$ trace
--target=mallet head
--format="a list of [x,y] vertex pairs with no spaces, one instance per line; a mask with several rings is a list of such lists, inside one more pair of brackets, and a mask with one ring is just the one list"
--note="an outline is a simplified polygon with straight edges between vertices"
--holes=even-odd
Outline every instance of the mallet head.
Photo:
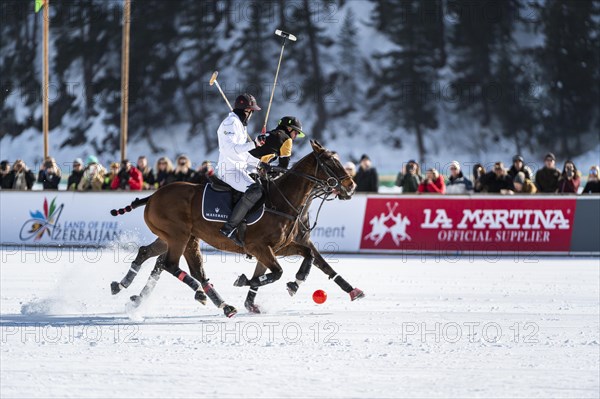
[[210,86],[212,86],[215,82],[217,80],[218,72],[219,71],[214,71],[209,81]]
[[276,30],[275,33],[277,35],[295,42],[298,39],[293,34],[280,30]]

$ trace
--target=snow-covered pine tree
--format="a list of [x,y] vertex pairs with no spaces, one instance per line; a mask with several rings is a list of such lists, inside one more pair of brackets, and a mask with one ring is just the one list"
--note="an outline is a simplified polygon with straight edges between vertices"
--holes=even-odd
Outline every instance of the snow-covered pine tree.
[[376,0],[373,18],[374,26],[394,44],[394,48],[386,52],[374,55],[379,65],[375,72],[374,83],[367,96],[376,100],[372,103],[373,110],[383,112],[382,122],[388,130],[379,137],[385,140],[391,140],[391,146],[400,147],[402,143],[399,126],[415,134],[419,159],[424,163],[427,152],[425,138],[427,131],[438,127],[437,110],[435,91],[438,75],[438,69],[441,64],[439,47],[440,25],[437,18],[431,18],[431,10],[441,10],[433,1],[422,2],[417,0]]

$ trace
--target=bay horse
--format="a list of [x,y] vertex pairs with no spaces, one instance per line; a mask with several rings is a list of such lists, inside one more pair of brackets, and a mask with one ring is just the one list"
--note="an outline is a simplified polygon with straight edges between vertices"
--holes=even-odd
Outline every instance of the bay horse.
[[[234,285],[251,287],[245,305],[248,310],[258,312],[254,299],[258,287],[276,282],[282,276],[282,269],[275,256],[299,254],[305,258],[295,281],[288,283],[288,290],[292,295],[308,274],[312,262],[324,271],[354,299],[364,296],[361,290],[352,287],[332,269],[318,252],[306,234],[302,234],[301,219],[313,196],[333,193],[341,199],[351,199],[356,185],[337,159],[316,141],[311,141],[312,151],[298,162],[284,175],[267,185],[267,211],[259,222],[247,228],[247,239],[243,248],[236,245],[218,233],[222,223],[205,221],[201,214],[204,185],[195,185],[187,183],[174,183],[160,189],[151,196],[135,201],[128,207],[110,212],[115,216],[145,205],[144,219],[150,230],[160,238],[148,247],[142,247],[128,274],[130,283],[144,260],[160,254],[150,278],[141,295],[152,290],[162,270],[166,270],[196,291],[195,298],[202,303],[206,303],[206,295],[230,317],[237,312],[234,307],[225,304],[209,282],[203,270],[199,244],[200,239],[218,249],[230,252],[247,254],[257,258],[258,262],[253,278],[249,279],[244,275],[239,276]],[[179,269],[178,264],[181,254],[186,257],[192,276]],[[113,294],[120,290],[119,283],[112,282]]]

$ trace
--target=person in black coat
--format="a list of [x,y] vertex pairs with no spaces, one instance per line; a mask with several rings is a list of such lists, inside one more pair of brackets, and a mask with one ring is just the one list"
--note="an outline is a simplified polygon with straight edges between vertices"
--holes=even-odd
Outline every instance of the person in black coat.
[[11,171],[5,176],[7,188],[11,189],[20,190],[31,190],[36,179],[34,173],[28,169],[24,161],[20,160],[16,160]]
[[526,179],[530,180],[533,178],[533,174],[530,168],[524,164],[524,158],[520,155],[515,155],[513,158],[513,163],[511,167],[508,172],[508,175],[514,180],[515,176],[520,172],[524,174]]
[[514,187],[512,178],[508,174],[502,162],[496,162],[492,171],[489,172],[482,176],[480,180],[482,192],[495,193],[510,194],[510,192],[514,192]]
[[371,192],[378,193],[378,175],[376,169],[372,166],[370,158],[365,154],[361,157],[358,170],[354,179],[357,186],[356,188],[356,192]]
[[58,190],[58,187],[61,180],[61,173],[60,169],[56,163],[55,159],[51,157],[47,157],[39,171],[38,176],[37,182],[42,184],[44,190]]
[[545,156],[544,163],[544,167],[538,170],[535,177],[535,183],[539,193],[555,193],[558,191],[559,181],[561,174],[559,170],[555,166],[556,159],[553,153],[549,153]]
[[3,160],[0,164],[0,189],[10,189],[12,188],[12,184],[10,184],[8,179],[7,177],[10,172],[10,165],[9,161],[5,160]]
[[191,162],[187,156],[182,155],[177,158],[177,162],[174,170],[167,179],[167,183],[176,182],[180,181],[183,182],[192,182],[194,175],[194,171],[191,167]]
[[68,179],[67,186],[67,190],[73,191],[77,191],[77,188],[82,178],[84,173],[83,166],[83,162],[81,158],[76,158],[73,163],[73,169],[71,174]]

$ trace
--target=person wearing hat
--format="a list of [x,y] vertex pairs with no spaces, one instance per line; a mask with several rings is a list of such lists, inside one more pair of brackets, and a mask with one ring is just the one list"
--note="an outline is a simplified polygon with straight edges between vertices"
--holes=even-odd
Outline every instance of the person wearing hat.
[[247,133],[247,124],[254,112],[261,110],[252,94],[244,93],[236,98],[233,111],[223,120],[217,131],[219,147],[219,158],[216,170],[216,176],[238,191],[244,194],[234,207],[228,220],[220,230],[221,234],[227,237],[240,246],[244,245],[237,237],[236,233],[238,226],[252,207],[262,198],[262,189],[259,183],[255,182],[250,175],[260,161],[249,152],[254,149],[263,145],[266,138],[261,134],[253,141]]
[[249,153],[256,158],[260,159],[261,163],[268,164],[272,162],[277,158],[279,167],[287,169],[289,165],[290,158],[292,154],[293,140],[305,137],[301,124],[298,118],[291,116],[285,116],[279,120],[277,127],[273,130],[266,133],[266,137],[264,145],[250,150]]
[[73,162],[73,169],[71,174],[68,179],[67,186],[67,190],[76,191],[79,184],[83,176],[84,171],[83,170],[83,160],[80,158],[76,158]]
[[544,159],[544,167],[538,170],[535,176],[535,183],[539,193],[556,193],[558,190],[559,181],[560,177],[560,172],[555,165],[556,159],[553,153],[547,153]]
[[530,168],[524,164],[524,158],[520,155],[515,155],[512,160],[513,162],[511,167],[507,173],[514,179],[518,172],[523,172],[526,179],[532,180],[533,174]]
[[458,161],[452,161],[450,165],[450,176],[447,183],[446,192],[448,194],[465,194],[469,193],[473,191],[473,185],[471,181],[466,177],[462,173],[460,165]]
[[523,172],[518,172],[513,180],[514,190],[515,193],[524,194],[536,194],[537,190],[535,186],[530,179],[527,178]]
[[378,193],[378,175],[376,169],[372,165],[371,161],[368,155],[363,154],[360,160],[358,170],[355,176],[354,180],[356,184],[356,192],[371,192]]

